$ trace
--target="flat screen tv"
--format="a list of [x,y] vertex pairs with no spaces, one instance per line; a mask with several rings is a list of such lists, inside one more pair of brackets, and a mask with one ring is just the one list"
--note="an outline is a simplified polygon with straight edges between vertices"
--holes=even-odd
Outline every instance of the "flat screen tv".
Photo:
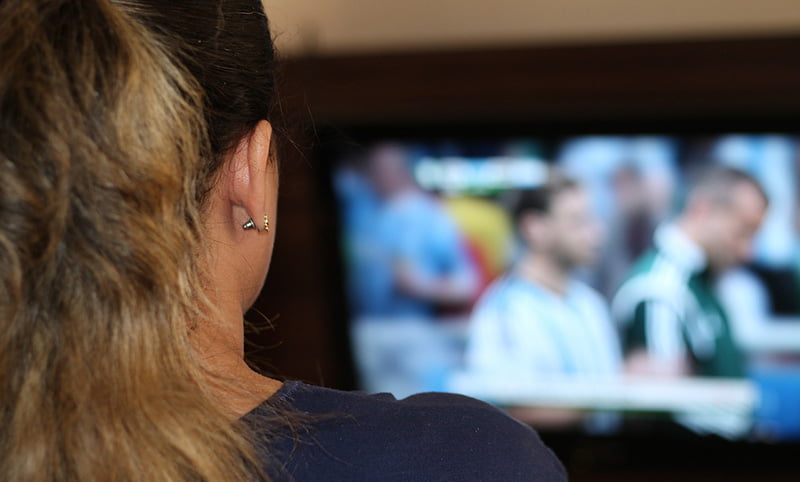
[[[450,391],[484,399],[543,429],[617,437],[640,430],[759,443],[796,443],[800,435],[800,135],[790,132],[707,131],[637,132],[635,127],[621,133],[545,132],[527,129],[485,131],[481,129],[358,129],[326,136],[321,148],[337,226],[347,331],[359,389],[404,397],[421,391]],[[712,277],[711,283],[744,368],[740,377],[687,370],[685,375],[632,372],[626,349],[627,323],[618,312],[620,289],[663,231],[675,226],[696,175],[721,165],[745,172],[758,182],[770,203],[744,261]],[[526,195],[552,183],[554,176],[579,186],[593,224],[592,256],[571,268],[569,279],[593,290],[594,312],[551,314],[556,309],[573,309],[562,293],[539,286],[538,296],[547,298],[545,305],[515,300],[514,290],[491,301],[497,310],[513,312],[511,323],[552,324],[531,329],[526,345],[550,355],[505,360],[526,331],[509,330],[487,356],[496,362],[494,371],[474,369],[475,347],[504,330],[481,331],[479,307],[510,278],[520,278],[519,267],[530,248],[514,210]],[[604,361],[590,354],[606,350],[616,361],[600,370],[591,368]],[[656,330],[648,335],[651,345],[676,343]],[[586,328],[564,328],[571,318],[588,318]],[[685,350],[694,350],[693,340],[681,339]]]

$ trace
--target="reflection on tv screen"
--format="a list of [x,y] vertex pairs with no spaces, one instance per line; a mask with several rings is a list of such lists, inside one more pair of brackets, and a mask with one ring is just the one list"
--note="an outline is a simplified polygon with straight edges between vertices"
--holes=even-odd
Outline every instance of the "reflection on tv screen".
[[469,139],[375,141],[343,153],[334,164],[333,181],[338,203],[353,352],[363,389],[402,397],[422,391],[450,391],[469,394],[506,408],[523,421],[543,427],[614,433],[649,424],[733,439],[781,440],[800,439],[800,230],[797,136],[728,134],[713,136],[583,136],[545,142],[538,139],[477,140]]

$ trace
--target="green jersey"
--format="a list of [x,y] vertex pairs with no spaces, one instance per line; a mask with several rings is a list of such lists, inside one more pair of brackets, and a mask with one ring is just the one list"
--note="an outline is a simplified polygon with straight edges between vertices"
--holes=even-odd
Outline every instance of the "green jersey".
[[636,349],[645,349],[654,360],[671,361],[688,357],[694,375],[717,377],[744,377],[743,357],[733,338],[728,318],[714,292],[713,281],[703,251],[674,226],[663,226],[657,231],[654,248],[637,262],[630,276],[622,285],[615,296],[612,308],[622,330],[623,346],[627,353]]

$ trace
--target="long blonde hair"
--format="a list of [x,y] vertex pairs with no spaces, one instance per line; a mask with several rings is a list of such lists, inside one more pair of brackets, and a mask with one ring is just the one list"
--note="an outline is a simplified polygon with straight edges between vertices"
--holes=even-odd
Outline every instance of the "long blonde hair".
[[203,390],[204,368],[189,343],[189,328],[213,312],[201,296],[204,282],[196,259],[203,246],[202,201],[226,147],[223,137],[242,135],[234,128],[217,126],[205,79],[193,72],[170,29],[160,27],[148,2],[97,0],[6,0],[0,3],[0,330],[0,473],[7,480],[243,480],[255,474],[257,464],[244,429],[231,422]]

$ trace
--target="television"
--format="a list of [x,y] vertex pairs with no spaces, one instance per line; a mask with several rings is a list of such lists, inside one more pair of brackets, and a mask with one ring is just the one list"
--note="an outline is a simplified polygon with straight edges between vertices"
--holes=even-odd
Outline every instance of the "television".
[[[800,276],[800,135],[792,132],[677,130],[651,133],[631,127],[621,132],[551,131],[519,126],[511,129],[415,129],[373,128],[323,134],[319,155],[324,160],[332,212],[337,223],[342,299],[358,388],[372,392],[389,392],[400,398],[422,391],[450,391],[484,399],[547,431],[619,437],[638,432],[718,438],[740,442],[792,444],[800,440]],[[746,363],[743,377],[628,375],[621,341],[625,327],[614,316],[614,298],[638,260],[650,250],[660,227],[671,225],[683,207],[692,175],[716,165],[742,170],[757,180],[769,198],[769,208],[753,240],[749,259],[715,279],[716,295],[728,316],[733,338]],[[610,332],[616,337],[619,361],[611,377],[578,377],[557,371],[476,377],[469,368],[469,349],[474,340],[475,310],[491,287],[515,268],[523,250],[512,212],[522,193],[541,187],[556,173],[578,184],[586,196],[592,215],[601,229],[595,259],[573,271],[570,276],[593,289],[607,308]]]

